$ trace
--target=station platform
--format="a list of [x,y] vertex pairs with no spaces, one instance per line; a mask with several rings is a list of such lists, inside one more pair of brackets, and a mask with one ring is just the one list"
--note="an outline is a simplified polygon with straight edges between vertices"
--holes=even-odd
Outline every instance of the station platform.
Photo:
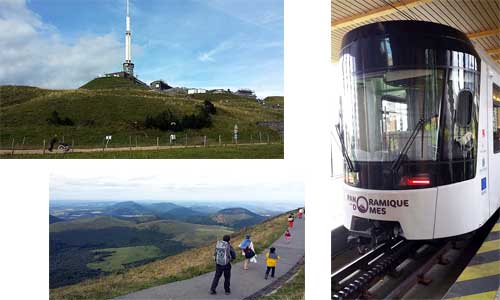
[[497,299],[500,295],[500,217],[478,250],[473,258],[457,279],[453,285],[448,291],[444,299],[480,300],[493,299]]

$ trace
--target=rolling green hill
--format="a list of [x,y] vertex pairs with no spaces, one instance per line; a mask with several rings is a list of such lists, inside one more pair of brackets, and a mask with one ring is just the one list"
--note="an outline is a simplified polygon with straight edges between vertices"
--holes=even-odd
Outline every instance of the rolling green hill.
[[[150,287],[171,282],[189,278],[213,271],[214,270],[213,255],[214,243],[192,249],[190,249],[169,257],[139,266],[96,278],[92,278],[83,282],[58,288],[51,288],[50,293],[50,299],[54,300],[59,299],[108,299]],[[232,240],[238,242],[242,240],[246,234],[251,234],[256,251],[259,252],[266,248],[273,242],[282,235],[286,228],[288,212],[267,220],[261,223],[232,234]]]
[[[160,145],[169,145],[168,137],[172,133],[153,129],[146,129],[144,122],[148,115],[153,116],[168,110],[180,118],[184,116],[197,113],[204,100],[210,100],[216,107],[216,114],[212,116],[212,123],[209,128],[197,129],[188,129],[177,133],[177,144],[184,144],[187,138],[189,144],[203,144],[203,136],[207,135],[209,145],[218,144],[220,135],[223,143],[232,143],[233,127],[238,124],[240,142],[258,141],[259,132],[263,141],[267,141],[267,135],[274,142],[280,141],[280,134],[269,128],[257,125],[260,121],[283,121],[283,111],[260,105],[254,100],[232,95],[215,95],[173,96],[124,85],[131,84],[128,80],[122,85],[118,78],[98,78],[76,90],[50,90],[17,86],[0,86],[0,149],[10,149],[13,139],[16,149],[41,149],[44,139],[48,143],[55,133],[67,143],[74,143],[74,148],[99,148],[103,146],[105,136],[113,135],[109,147],[127,146],[156,146],[158,136]],[[61,119],[69,118],[74,125],[52,125],[47,121],[56,110]]]
[[[57,287],[75,283],[99,275],[103,272],[112,272],[146,263],[178,253],[189,248],[202,246],[226,234],[231,234],[233,229],[225,227],[186,223],[173,220],[165,220],[137,223],[109,216],[99,216],[49,224],[50,252],[50,287]],[[123,205],[129,207],[136,203],[123,201]]]
[[210,216],[211,220],[218,224],[235,228],[241,228],[246,226],[250,226],[261,222],[267,218],[260,215],[254,213],[249,210],[242,208],[228,208],[218,211],[217,213]]
[[93,90],[106,89],[125,88],[132,89],[147,90],[148,88],[142,85],[136,84],[130,80],[119,77],[103,77],[101,78],[96,78],[90,81],[84,85],[79,88],[82,89],[88,89]]

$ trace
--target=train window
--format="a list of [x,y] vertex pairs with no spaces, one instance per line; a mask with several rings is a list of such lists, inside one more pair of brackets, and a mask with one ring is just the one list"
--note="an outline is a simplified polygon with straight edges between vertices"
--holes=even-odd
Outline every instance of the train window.
[[468,90],[462,90],[458,95],[458,100],[456,114],[456,120],[457,124],[461,127],[466,127],[470,124],[471,118],[472,109],[473,101],[473,97],[472,93]]
[[493,85],[493,119],[493,126],[492,130],[493,134],[493,149],[494,153],[500,153],[500,87],[494,84]]

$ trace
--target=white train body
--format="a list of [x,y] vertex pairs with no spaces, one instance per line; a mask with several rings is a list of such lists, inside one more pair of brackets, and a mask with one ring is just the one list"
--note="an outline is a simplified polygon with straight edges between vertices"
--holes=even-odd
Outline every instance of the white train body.
[[[425,156],[424,148],[448,147],[446,153],[455,153],[449,141],[442,143],[439,139],[450,139],[454,135],[453,130],[446,131],[445,124],[450,124],[450,117],[445,121],[435,120],[437,136],[433,139],[422,127],[432,128],[421,118],[422,124],[416,124],[415,132],[422,132],[420,137],[414,138],[406,152],[396,145],[399,141],[390,141],[386,149],[370,150],[367,141],[377,134],[367,120],[352,114],[363,113],[369,109],[369,101],[392,101],[397,104],[387,105],[401,110],[389,113],[385,106],[381,113],[375,109],[373,114],[380,114],[381,134],[384,143],[401,133],[397,126],[411,132],[412,126],[403,126],[401,104],[404,100],[393,100],[386,94],[379,100],[368,99],[371,87],[366,83],[360,87],[359,80],[368,81],[374,72],[370,71],[358,76],[356,84],[349,75],[344,74],[343,118],[349,117],[356,122],[356,126],[342,125],[347,131],[344,137],[346,159],[344,193],[345,215],[344,226],[354,233],[367,232],[374,234],[366,224],[360,229],[356,224],[367,220],[372,224],[392,224],[389,229],[408,239],[436,239],[454,236],[474,231],[483,225],[500,206],[500,135],[494,127],[499,125],[500,109],[494,109],[494,98],[500,101],[500,72],[497,64],[484,52],[476,50],[475,56],[480,63],[480,69],[475,66],[479,80],[475,90],[462,85],[461,89],[469,89],[468,95],[453,96],[451,85],[456,84],[448,75],[455,71],[462,80],[466,75],[460,66],[449,67],[444,76],[444,88],[437,84],[442,91],[441,97],[452,100],[438,100],[435,118],[444,112],[442,105],[456,105],[468,96],[477,98],[477,125],[468,125],[468,131],[473,137],[470,148],[462,148],[464,169],[460,169],[456,159],[448,165],[444,161],[434,167],[427,161],[443,159],[443,151],[434,149],[436,153],[421,164],[428,164],[420,168],[418,158]],[[343,47],[345,56],[343,62],[351,70],[363,53],[348,48],[364,39],[373,42],[369,36],[378,30],[368,26],[348,38]],[[381,157],[387,154],[392,146],[408,160],[411,150],[422,151],[406,170],[399,170],[406,160],[390,159],[390,165],[367,161],[367,157],[376,153]],[[384,85],[403,86],[411,80],[399,71],[398,85],[388,80],[398,74],[394,75],[384,74]],[[392,30],[384,27],[385,37],[396,45],[397,37],[404,29]],[[456,51],[454,42],[450,42],[448,53]],[[469,174],[462,177],[452,174],[463,172]],[[394,57],[397,47],[393,47],[390,55]],[[366,68],[371,62],[367,60],[361,66]],[[456,108],[452,120],[461,112]],[[373,99],[379,98],[380,94],[373,92]],[[360,93],[364,93],[364,101],[358,99]],[[374,177],[395,177],[392,181],[386,178],[369,178]],[[426,36],[421,39],[425,44],[430,37]],[[394,133],[387,130],[391,126],[395,128]],[[404,111],[404,119],[411,113]],[[475,166],[464,166],[472,161]],[[404,99],[400,90],[398,98]],[[425,98],[427,102],[429,93],[425,92]],[[461,143],[457,137],[453,143]],[[402,107],[409,110],[410,104]],[[349,159],[354,168],[349,167]],[[394,124],[387,123],[389,118]],[[354,99],[354,105],[348,98]],[[423,172],[422,176],[414,173]]]

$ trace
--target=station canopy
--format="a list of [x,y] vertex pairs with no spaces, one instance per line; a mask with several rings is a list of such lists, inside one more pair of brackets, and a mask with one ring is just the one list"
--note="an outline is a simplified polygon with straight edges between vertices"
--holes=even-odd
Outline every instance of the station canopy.
[[331,0],[331,25],[332,33],[331,37],[332,61],[337,62],[339,58],[339,53],[343,36],[352,29],[371,23],[395,20],[416,20],[427,21],[444,24],[455,28],[467,34],[475,46],[484,49],[500,65],[500,0],[371,0],[367,1],[353,0]]

